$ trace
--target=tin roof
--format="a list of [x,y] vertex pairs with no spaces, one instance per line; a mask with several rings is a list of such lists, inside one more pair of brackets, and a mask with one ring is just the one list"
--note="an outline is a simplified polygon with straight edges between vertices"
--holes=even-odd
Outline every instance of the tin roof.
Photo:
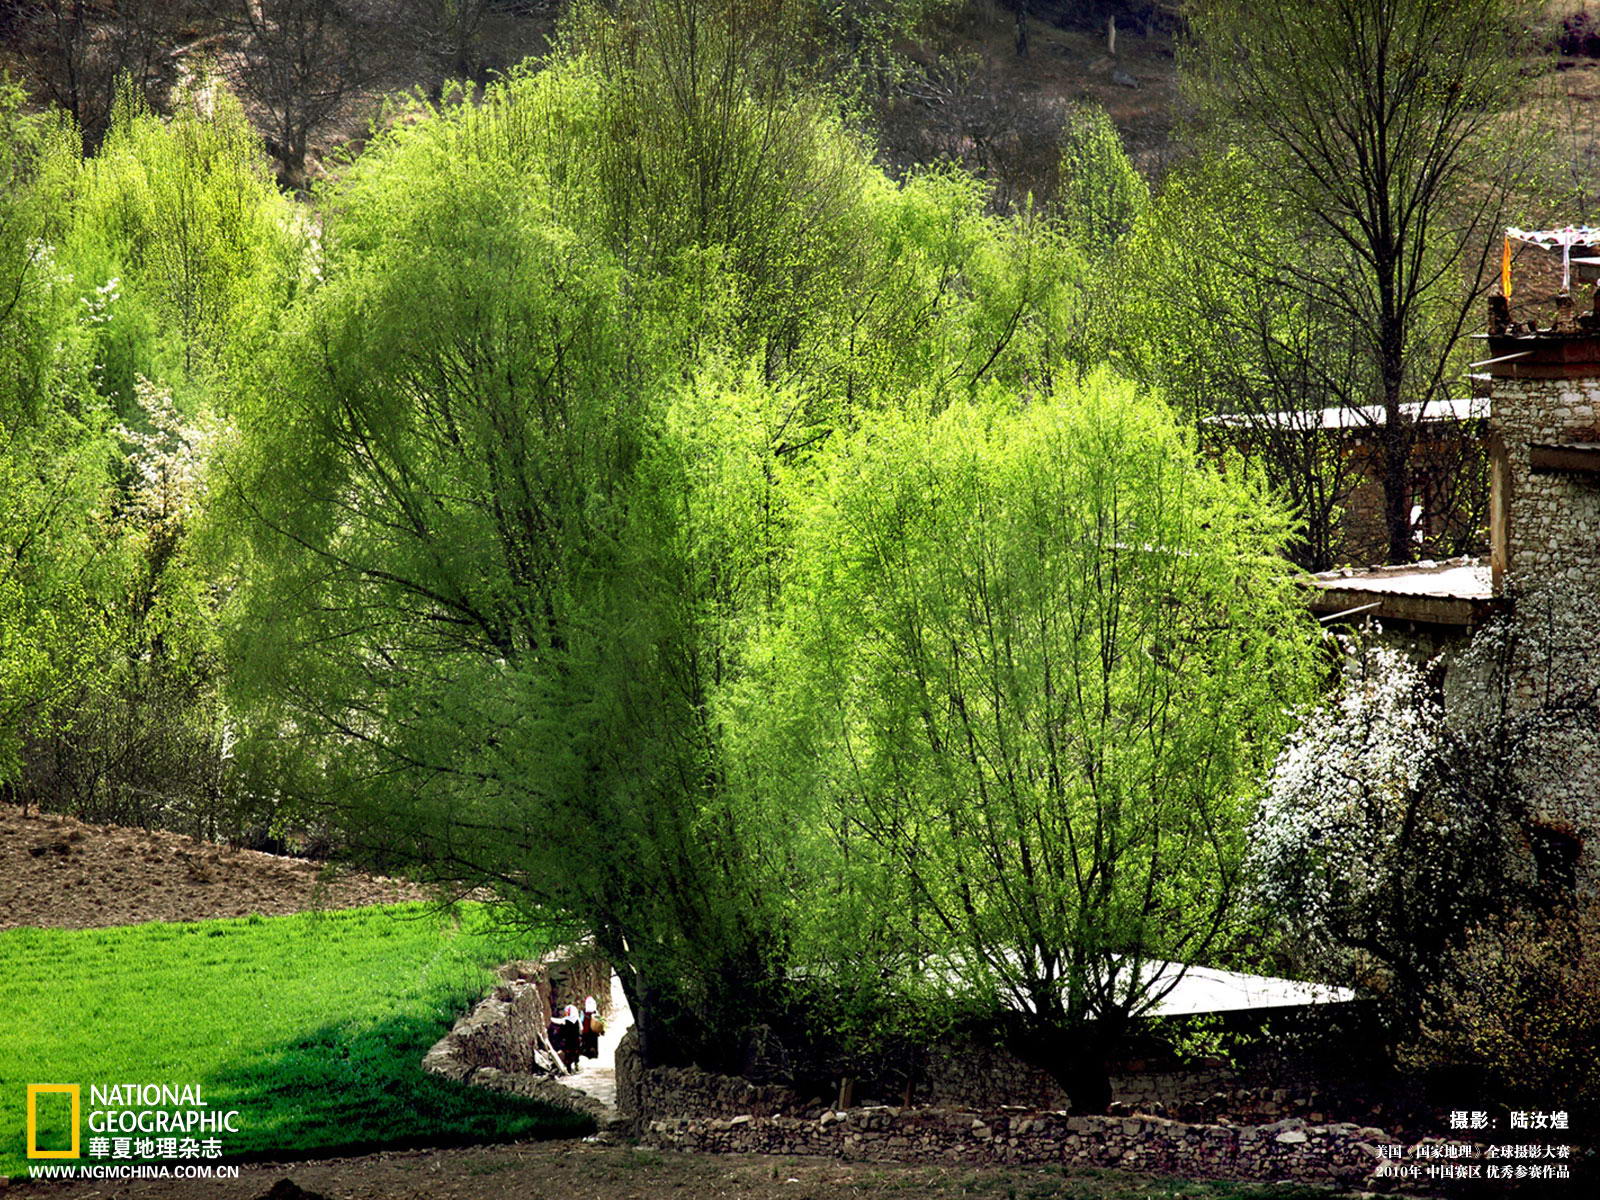
[[1361,568],[1348,568],[1311,575],[1302,582],[1315,591],[1309,606],[1325,620],[1372,617],[1382,620],[1406,621],[1473,628],[1497,610],[1490,563],[1481,558],[1461,558],[1448,560]]
[[[1221,413],[1203,418],[1206,424],[1236,428],[1272,428],[1306,431],[1328,431],[1377,427],[1385,423],[1385,408],[1377,404],[1356,407],[1336,406],[1319,409],[1287,410],[1268,413]],[[1489,398],[1485,396],[1463,396],[1429,403],[1411,402],[1400,406],[1405,421],[1424,423],[1486,419],[1490,414]]]

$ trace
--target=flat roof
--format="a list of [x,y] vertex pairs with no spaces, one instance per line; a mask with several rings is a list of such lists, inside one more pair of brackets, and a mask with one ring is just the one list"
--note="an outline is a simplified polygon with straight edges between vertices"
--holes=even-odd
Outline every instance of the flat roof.
[[[1145,1017],[1161,1017],[1354,1002],[1357,993],[1348,988],[1148,958],[1138,963],[1139,995],[1146,996],[1167,991],[1158,1001],[1138,1015]],[[957,961],[947,960],[931,969],[931,976],[958,987],[969,972]],[[1121,955],[1111,955],[1118,978],[1114,991],[1124,997],[1133,980],[1123,969],[1127,960]],[[1019,1012],[1028,1009],[1027,1002],[1014,994],[1003,1002]]]
[[[1204,967],[1189,967],[1170,992],[1145,1015],[1167,1016],[1351,1002],[1356,997],[1351,989]],[[1156,978],[1158,988],[1162,979],[1170,977],[1178,968],[1168,963]]]
[[[1204,423],[1228,427],[1249,428],[1267,427],[1305,431],[1381,427],[1385,421],[1385,409],[1381,404],[1356,407],[1336,406],[1319,409],[1288,410],[1266,413],[1219,413],[1204,418]],[[1412,402],[1400,405],[1405,420],[1421,423],[1486,419],[1490,416],[1490,399],[1486,396],[1464,396],[1426,403]]]
[[1314,591],[1309,606],[1326,618],[1347,616],[1354,620],[1366,617],[1468,627],[1476,626],[1495,611],[1499,602],[1495,594],[1490,564],[1482,558],[1460,558],[1449,560],[1334,570],[1309,576],[1303,583]]

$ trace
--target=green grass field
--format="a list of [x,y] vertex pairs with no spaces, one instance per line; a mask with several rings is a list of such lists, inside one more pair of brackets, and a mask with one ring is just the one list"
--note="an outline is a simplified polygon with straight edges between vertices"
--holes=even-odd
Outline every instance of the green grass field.
[[[225,1157],[285,1157],[389,1145],[437,1145],[571,1134],[588,1129],[587,1119],[536,1103],[441,1081],[420,1071],[419,1058],[491,981],[492,964],[530,953],[526,942],[494,929],[481,906],[463,905],[456,919],[418,904],[348,911],[85,930],[18,929],[0,932],[0,1176],[25,1174],[26,1083],[77,1083],[82,1091],[81,1163],[118,1161],[89,1156],[91,1083],[198,1085],[209,1109],[239,1110],[239,1134],[217,1133]],[[68,1097],[46,1094],[37,1099],[40,1148],[65,1147],[68,1136]]]

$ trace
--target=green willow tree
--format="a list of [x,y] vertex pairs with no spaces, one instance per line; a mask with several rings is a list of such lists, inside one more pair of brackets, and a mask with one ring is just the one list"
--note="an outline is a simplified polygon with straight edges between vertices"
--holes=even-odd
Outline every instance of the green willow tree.
[[1144,386],[1161,389],[1205,443],[1241,453],[1261,470],[1274,491],[1289,502],[1299,522],[1286,552],[1308,570],[1322,570],[1352,559],[1354,551],[1342,510],[1359,479],[1349,447],[1367,432],[1364,424],[1326,428],[1324,409],[1363,406],[1371,392],[1370,367],[1359,345],[1352,345],[1340,317],[1277,281],[1274,270],[1261,264],[1305,253],[1303,246],[1274,222],[1270,205],[1249,184],[1249,174],[1233,155],[1214,155],[1186,164],[1171,174],[1125,243],[1113,276],[1110,325],[1119,330],[1114,362]]
[[1150,187],[1134,166],[1108,113],[1098,105],[1079,105],[1070,111],[1062,131],[1061,182],[1057,202],[1068,237],[1094,259],[1106,259],[1121,241],[1131,233],[1150,200]]
[[824,764],[807,784],[826,795],[846,874],[869,892],[874,928],[849,944],[863,959],[882,946],[880,986],[923,986],[930,977],[996,1011],[1014,1051],[1056,1075],[1079,1110],[1103,1111],[1110,1098],[1107,1063],[1134,1018],[1150,1010],[1190,965],[1222,955],[1239,916],[1246,832],[1263,772],[1309,683],[1316,635],[1280,553],[1290,525],[1252,477],[1203,467],[1163,403],[1099,374],[1078,387],[1024,406],[1002,396],[953,406],[938,417],[881,414],[837,448],[800,521],[799,582],[789,595],[790,630],[776,675],[794,677],[782,706],[805,714],[810,758]]
[[77,298],[55,248],[81,149],[75,132],[64,119],[24,115],[20,91],[0,85],[0,438],[5,450],[0,456],[0,781],[9,793],[21,769],[25,739],[68,718],[64,702],[78,683],[91,675],[108,635],[95,604],[108,571],[103,517],[109,493],[110,442],[105,412],[91,386],[89,347],[78,318]]
[[225,778],[227,733],[216,644],[217,591],[195,552],[192,536],[202,520],[206,475],[205,429],[217,416],[224,381],[261,348],[303,274],[303,224],[271,182],[263,151],[236,101],[219,88],[184,92],[169,119],[153,114],[134,90],[125,88],[98,154],[85,160],[73,144],[58,155],[47,225],[34,249],[49,267],[57,314],[56,344],[74,354],[70,403],[57,402],[77,420],[69,436],[74,458],[17,460],[23,471],[50,463],[54,486],[82,481],[77,505],[54,502],[47,519],[62,536],[72,528],[75,550],[58,550],[60,574],[71,573],[73,590],[51,596],[29,621],[36,629],[73,628],[79,668],[57,681],[60,720],[33,720],[21,742],[18,793],[29,801],[94,820],[174,827],[203,836],[243,833]]
[[247,741],[239,753],[290,791],[326,803],[358,839],[449,881],[494,887],[549,928],[592,935],[623,973],[650,1057],[732,1066],[741,1027],[794,1019],[789,960],[791,824],[773,817],[762,780],[732,769],[724,696],[743,678],[780,595],[792,499],[818,449],[838,430],[912,392],[941,404],[995,379],[1012,386],[1045,376],[1072,257],[1056,240],[984,214],[982,189],[948,173],[893,185],[810,91],[780,87],[788,37],[705,26],[690,55],[683,25],[640,28],[658,5],[584,14],[551,64],[493,86],[478,104],[428,108],[376,139],[328,198],[321,277],[238,402],[239,433],[224,457],[220,516],[240,537],[230,654]]
[[220,85],[179,94],[170,118],[155,114],[132,90],[121,93],[99,154],[85,161],[78,178],[60,251],[92,310],[100,388],[128,419],[137,417],[136,379],[141,376],[174,389],[191,413],[220,396],[219,378],[258,349],[301,282],[306,242],[303,220],[273,184],[265,153],[238,101]]

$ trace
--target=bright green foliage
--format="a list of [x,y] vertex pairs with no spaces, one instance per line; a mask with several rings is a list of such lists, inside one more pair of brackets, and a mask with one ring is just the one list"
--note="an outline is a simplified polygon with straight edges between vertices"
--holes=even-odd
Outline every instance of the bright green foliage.
[[19,769],[21,741],[27,731],[58,718],[61,699],[105,645],[106,631],[93,610],[93,598],[105,575],[103,515],[109,448],[103,415],[90,388],[87,351],[77,325],[71,281],[63,274],[51,239],[58,232],[62,197],[76,163],[76,139],[57,119],[22,116],[19,93],[9,87],[0,92],[0,386],[0,720],[0,783],[9,783]]
[[1274,263],[1292,261],[1310,267],[1315,253],[1291,230],[1280,226],[1237,155],[1222,154],[1196,160],[1171,173],[1123,246],[1112,284],[1117,366],[1145,386],[1158,387],[1211,444],[1240,452],[1261,470],[1275,492],[1289,501],[1299,524],[1287,552],[1303,566],[1320,571],[1347,559],[1341,507],[1356,480],[1345,440],[1371,434],[1358,423],[1348,432],[1322,430],[1324,408],[1365,405],[1377,389],[1369,360],[1351,340],[1345,316],[1285,283]]
[[[1273,228],[1270,212],[1248,186],[1243,166],[1228,156],[1192,162],[1173,172],[1131,230],[1120,267],[1118,368],[1148,387],[1159,387],[1189,422],[1233,410],[1257,396],[1273,395],[1267,404],[1278,402],[1268,374],[1261,368],[1258,340],[1247,333],[1256,316],[1271,323],[1271,298],[1252,276],[1246,250],[1278,243],[1282,235]],[[1279,291],[1277,309],[1296,306],[1298,298]],[[1290,407],[1293,401],[1285,396],[1277,407]]]
[[1315,634],[1279,553],[1289,526],[1252,479],[1201,467],[1162,403],[1098,375],[1077,388],[1020,408],[1009,399],[953,406],[937,418],[886,414],[867,423],[830,458],[828,484],[802,518],[801,580],[788,606],[795,629],[778,673],[800,677],[794,704],[807,706],[842,855],[873,882],[876,928],[844,936],[847,953],[872,954],[866,936],[881,937],[889,971],[934,976],[1014,1010],[1025,1044],[1077,1093],[1074,1065],[1100,1048],[1080,1031],[1094,1022],[1110,1037],[1154,1000],[1151,961],[1202,962],[1226,942],[1258,780],[1307,685]]
[[[740,280],[717,268],[718,247],[677,256],[704,286],[630,273],[593,225],[592,197],[573,176],[592,163],[582,121],[592,116],[592,82],[572,71],[516,80],[477,108],[454,110],[389,139],[353,170],[328,237],[326,280],[264,378],[271,390],[242,404],[243,438],[229,470],[243,485],[225,497],[261,556],[240,609],[242,695],[259,699],[258,730],[288,729],[320,755],[303,761],[342,802],[358,802],[391,850],[414,851],[438,870],[496,884],[596,931],[613,954],[632,946],[652,986],[745,985],[765,933],[737,884],[746,852],[729,827],[706,705],[745,593],[730,565],[698,544],[722,531],[679,519],[678,505],[696,509],[698,483],[674,477],[654,440],[697,435],[669,413],[701,340],[717,340],[725,297],[737,308]],[[779,418],[755,428],[784,437]]]
[[1058,205],[1068,237],[1094,259],[1104,259],[1129,232],[1150,201],[1150,188],[1129,159],[1118,133],[1105,110],[1097,105],[1080,105],[1073,108],[1063,126]]
[[898,405],[914,394],[916,403],[933,411],[990,383],[1024,393],[1048,389],[1069,338],[1085,277],[1080,258],[1056,226],[1031,214],[1003,220],[983,212],[985,193],[979,182],[955,170],[932,170],[897,186],[879,177],[865,207],[875,223],[871,272],[852,296],[826,353],[844,360],[830,371],[834,386],[847,395]]
[[140,378],[135,381],[135,417],[115,430],[118,459],[118,485],[100,514],[109,568],[92,601],[102,633],[99,655],[63,700],[73,719],[33,729],[22,793],[45,806],[68,809],[84,819],[180,829],[205,838],[238,832],[240,816],[224,803],[224,727],[216,649],[216,606],[212,585],[191,544],[204,499],[205,436],[200,426],[179,415],[171,392]]
[[[6,721],[17,743],[2,774],[21,773],[20,796],[94,819],[177,825],[206,837],[233,825],[221,812],[224,725],[214,649],[215,591],[189,546],[206,490],[202,431],[216,411],[222,382],[258,351],[300,279],[301,222],[269,181],[258,142],[238,106],[225,91],[195,91],[166,122],[125,94],[99,155],[84,162],[74,139],[52,124],[31,142],[15,131],[5,141],[13,156],[39,153],[37,177],[13,204],[32,205],[37,232],[14,243],[32,253],[32,274],[12,317],[32,321],[33,347],[47,347],[53,366],[34,356],[14,391],[30,422],[3,469],[10,512],[28,546],[7,599],[26,635],[11,638],[9,695],[20,710]],[[106,408],[123,420],[111,428]]]
[[[453,1020],[493,983],[492,965],[544,949],[503,930],[481,906],[464,905],[452,920],[420,904],[339,912],[80,930],[12,929],[0,936],[0,1131],[0,1176],[26,1174],[23,1154],[24,1084],[45,1081],[79,1082],[87,1115],[90,1084],[146,1083],[199,1086],[208,1108],[239,1111],[240,1134],[219,1134],[226,1155],[276,1158],[370,1148],[516,1139],[581,1132],[588,1119],[528,1100],[446,1082],[421,1071],[420,1060]],[[56,1130],[44,1128],[40,1143],[48,1145]]]
[[764,805],[767,782],[731,774],[722,695],[740,679],[776,601],[788,548],[788,494],[834,429],[911,394],[936,407],[995,379],[1020,388],[1046,376],[1070,255],[1049,232],[985,216],[981,188],[951,173],[893,186],[813,98],[776,88],[763,43],[711,39],[735,82],[683,58],[679,31],[644,39],[601,16],[567,58],[491,89],[480,104],[433,110],[377,139],[330,196],[323,278],[238,403],[241,436],[228,455],[224,515],[247,537],[232,656],[254,739],[240,750],[288,792],[308,790],[359,812],[375,837],[445,873],[495,885],[600,937],[672,1052],[714,1058],[738,1049],[711,1021],[769,1016],[781,1006],[789,914],[771,873],[793,831]]
[[[300,279],[301,220],[274,186],[260,142],[236,100],[223,88],[185,93],[170,119],[153,114],[129,91],[119,97],[109,131],[97,155],[85,162],[76,186],[71,223],[62,252],[93,315],[100,388],[126,413],[133,413],[135,378],[140,375],[181,388],[209,378],[259,344]],[[192,396],[184,406],[194,410],[200,399]]]

